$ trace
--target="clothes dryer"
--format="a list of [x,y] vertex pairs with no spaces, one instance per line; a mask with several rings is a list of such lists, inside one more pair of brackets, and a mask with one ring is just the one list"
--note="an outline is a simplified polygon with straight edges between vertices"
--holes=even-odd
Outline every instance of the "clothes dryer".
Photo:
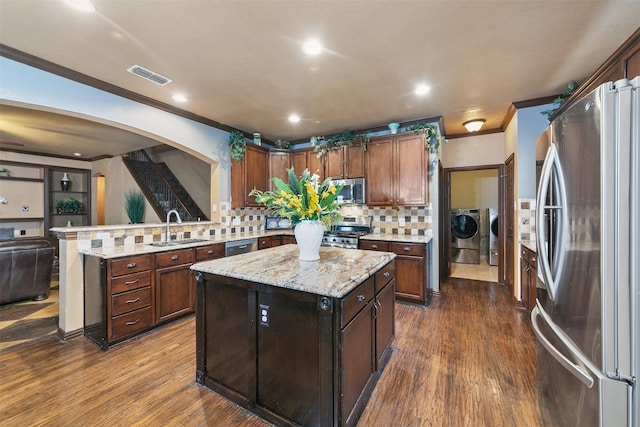
[[450,211],[451,233],[450,250],[451,258],[451,262],[473,264],[480,264],[480,224],[481,218],[479,209],[454,209]]
[[489,227],[488,226],[489,242],[489,254],[488,261],[489,259],[489,264],[494,266],[498,265],[499,258],[499,254],[498,250],[499,246],[498,240],[499,226],[499,222],[498,213],[497,209],[488,209],[487,215]]

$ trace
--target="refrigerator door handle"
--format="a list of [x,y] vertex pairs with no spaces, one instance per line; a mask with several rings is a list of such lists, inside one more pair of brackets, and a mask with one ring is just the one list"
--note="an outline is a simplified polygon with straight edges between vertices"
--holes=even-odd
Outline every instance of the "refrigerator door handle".
[[[538,303],[531,313],[531,320],[534,332],[534,333],[539,341],[549,353],[552,356],[566,369],[579,380],[589,388],[591,388],[594,384],[594,379],[583,369],[570,360],[556,348],[551,343],[544,335],[537,324],[537,319],[540,317],[545,317],[538,305]],[[547,322],[552,329],[554,329],[551,323]]]
[[[538,249],[538,262],[543,280],[546,285],[550,298],[554,300],[558,288],[559,276],[562,272],[565,256],[566,237],[565,228],[568,223],[567,200],[563,174],[555,143],[551,143],[546,155],[541,173],[539,189],[537,195],[536,208],[536,241]],[[546,243],[544,239],[547,234],[547,224],[544,218],[546,212],[552,217],[557,217],[557,228],[551,230],[549,237],[550,241]],[[558,204],[547,205],[547,195],[551,186],[555,189]],[[548,259],[551,252],[553,259]],[[560,215],[553,215],[555,211]]]

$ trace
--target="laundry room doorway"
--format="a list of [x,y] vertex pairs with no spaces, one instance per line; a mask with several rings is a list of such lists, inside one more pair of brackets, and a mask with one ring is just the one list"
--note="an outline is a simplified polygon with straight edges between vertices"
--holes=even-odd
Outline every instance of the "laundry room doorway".
[[[503,236],[499,233],[493,237],[491,233],[491,221],[500,221],[500,214],[503,209],[501,201],[503,189],[502,180],[504,165],[484,165],[475,167],[449,168],[444,170],[444,182],[442,187],[447,195],[441,199],[445,203],[443,207],[444,219],[442,228],[446,259],[444,277],[452,277],[504,283],[503,274]],[[493,227],[500,231],[502,227]]]

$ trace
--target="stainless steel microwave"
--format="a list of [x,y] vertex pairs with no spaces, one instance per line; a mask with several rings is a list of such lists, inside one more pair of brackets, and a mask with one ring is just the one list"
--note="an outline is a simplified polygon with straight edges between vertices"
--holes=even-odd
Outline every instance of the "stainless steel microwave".
[[343,185],[342,189],[338,195],[337,200],[340,204],[365,204],[365,178],[356,178],[354,179],[348,179],[334,180],[334,184],[339,185]]

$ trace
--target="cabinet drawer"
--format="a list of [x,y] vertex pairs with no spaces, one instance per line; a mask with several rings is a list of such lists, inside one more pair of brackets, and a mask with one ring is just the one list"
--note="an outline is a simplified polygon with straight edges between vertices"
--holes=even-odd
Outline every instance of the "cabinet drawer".
[[390,250],[398,255],[425,256],[425,248],[424,244],[406,243],[394,243],[396,242],[390,244]]
[[220,258],[224,256],[224,244],[220,243],[219,244],[211,245],[200,247],[195,248],[195,257],[196,261],[202,261]]
[[534,270],[537,270],[537,254],[533,252],[530,251],[529,256],[529,260],[530,268]]
[[152,326],[152,312],[151,307],[147,307],[129,313],[118,316],[112,318],[112,339],[115,340],[129,336]]
[[[272,247],[272,242],[273,244],[272,237],[270,236],[268,237],[263,237],[258,239],[258,249],[263,249]],[[273,237],[274,240],[277,237]]]
[[395,277],[395,262],[391,261],[381,269],[375,274],[375,293],[377,294],[380,290],[384,288],[385,285]]
[[345,327],[355,316],[360,310],[366,306],[369,301],[374,297],[374,277],[371,277],[348,294],[342,301],[342,316],[341,327]]
[[193,249],[184,249],[180,250],[177,250],[164,253],[156,254],[156,268],[161,268],[178,265],[187,264],[192,264],[194,261],[194,253]]
[[129,291],[140,288],[145,287],[150,285],[151,278],[151,274],[149,270],[145,272],[127,275],[112,279],[111,288],[112,294],[116,294],[122,292]]
[[151,261],[150,260],[150,255],[141,255],[139,256],[129,257],[125,258],[117,259],[111,261],[111,273],[112,277],[114,277],[143,271],[150,270]]
[[360,240],[359,243],[359,248],[363,250],[387,251],[389,251],[389,244],[388,242],[380,241],[376,241]]
[[115,316],[135,310],[150,306],[151,302],[151,291],[149,286],[144,288],[138,289],[122,293],[112,296],[112,315]]

